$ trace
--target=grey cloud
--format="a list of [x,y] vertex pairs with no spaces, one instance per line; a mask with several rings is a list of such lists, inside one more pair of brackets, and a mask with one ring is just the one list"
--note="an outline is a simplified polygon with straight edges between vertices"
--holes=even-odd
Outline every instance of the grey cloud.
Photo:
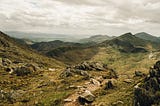
[[146,31],[155,34],[160,34],[159,27],[160,27],[159,23],[160,15],[160,1],[158,0],[101,0],[42,0],[41,2],[38,0],[27,0],[29,1],[21,0],[12,0],[14,1],[6,0],[0,0],[0,25],[1,23],[0,29],[7,30],[29,30],[40,31],[44,32],[45,31],[49,31],[55,33],[61,33],[88,34],[92,34],[97,33],[116,35],[119,33],[131,31],[131,32]]

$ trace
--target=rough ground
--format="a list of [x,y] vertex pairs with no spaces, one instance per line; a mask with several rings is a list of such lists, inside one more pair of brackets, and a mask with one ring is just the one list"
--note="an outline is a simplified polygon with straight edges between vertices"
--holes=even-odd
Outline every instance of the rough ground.
[[[89,83],[89,81],[81,83],[80,87],[81,86],[85,85],[85,90],[86,89],[90,90],[92,93],[96,95],[96,100],[90,105],[97,106],[125,106],[123,105],[131,106],[133,105],[134,97],[133,90],[134,92],[134,86],[141,81],[144,77],[135,77],[135,71],[139,70],[144,73],[148,73],[148,71],[149,67],[153,65],[155,61],[159,60],[158,59],[155,55],[151,57],[151,54],[153,53],[141,54],[141,53],[136,55],[132,54],[130,55],[122,54],[116,51],[104,48],[100,48],[100,50],[98,54],[93,57],[91,61],[97,61],[107,63],[110,67],[115,68],[115,66],[119,76],[119,77],[117,80],[117,87],[113,89],[110,89],[106,91],[103,90],[103,87],[92,84],[87,84],[86,86],[85,83]],[[79,91],[79,89],[76,89],[76,91],[65,99],[72,100],[71,102],[65,102],[64,106],[76,106],[80,105],[77,100],[77,99],[80,94],[78,93]],[[131,61],[133,65],[130,64]],[[158,54],[157,51],[156,54]],[[112,57],[111,55],[112,53]],[[123,61],[122,59],[123,57]]]

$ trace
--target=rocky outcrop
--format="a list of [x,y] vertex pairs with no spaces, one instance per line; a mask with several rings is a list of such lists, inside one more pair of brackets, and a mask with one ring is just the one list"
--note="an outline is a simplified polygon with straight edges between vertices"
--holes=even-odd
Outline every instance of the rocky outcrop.
[[14,63],[10,60],[7,58],[1,58],[0,61],[0,67],[4,69],[4,70],[10,74],[16,74],[18,76],[25,76],[31,74],[32,74],[38,70],[40,70],[40,69],[37,65],[30,63]]
[[104,64],[96,62],[84,62],[80,64],[74,66],[68,67],[60,74],[60,77],[69,77],[74,75],[75,74],[87,77],[89,77],[88,71],[108,71],[108,73],[105,77],[104,75],[104,78],[118,78],[118,76],[115,70],[111,69],[108,68],[106,64]]
[[153,68],[152,66],[149,71],[149,75],[145,77],[144,81],[140,84],[136,86],[135,85],[135,90],[134,95],[135,93],[135,106],[147,106],[156,105],[156,106],[160,105],[160,61],[157,61]]
[[18,67],[15,68],[13,72],[14,73],[18,76],[24,76],[34,73],[36,71],[36,67],[34,65],[30,64],[26,64],[26,65]]
[[106,70],[107,66],[104,64],[96,62],[84,62],[80,64],[79,64],[73,67],[76,69],[82,70],[86,70],[93,71],[93,70],[98,71],[102,71]]

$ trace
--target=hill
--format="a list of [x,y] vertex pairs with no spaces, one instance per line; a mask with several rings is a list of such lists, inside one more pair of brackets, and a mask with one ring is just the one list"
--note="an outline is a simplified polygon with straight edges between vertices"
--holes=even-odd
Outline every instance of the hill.
[[51,62],[55,63],[55,67],[57,63],[57,67],[59,63],[60,65],[60,62],[59,62],[54,59],[50,59],[39,54],[40,53],[35,53],[35,51],[31,49],[28,45],[22,45],[21,43],[17,42],[17,39],[12,38],[5,34],[6,33],[0,32],[0,57],[4,57],[12,60],[19,61],[29,62],[32,61],[39,64],[39,63],[41,64],[45,64],[49,66],[49,65],[54,66],[52,65],[51,65],[49,61],[53,61]]
[[92,45],[91,42],[89,45],[89,43],[84,45],[84,44],[70,42],[66,42],[58,40],[54,40],[56,41],[44,42],[42,42],[36,43],[30,46],[32,47],[32,48],[42,53],[46,53],[54,49],[61,47],[66,47],[71,46],[76,47],[80,47]]
[[56,41],[46,42],[42,42],[36,43],[30,46],[32,47],[32,48],[41,53],[49,57],[56,58],[56,59],[66,63],[67,64],[73,64],[74,62],[74,64],[84,61],[82,60],[87,60],[91,58],[98,50],[94,48],[97,48],[95,47],[90,47],[94,45],[93,43],[87,43],[83,44],[70,42],[65,42],[57,40]]
[[147,33],[143,32],[135,34],[135,36],[140,38],[146,40],[158,43],[160,43],[160,38],[157,37]]
[[92,36],[88,38],[86,38],[79,40],[80,43],[84,43],[93,42],[100,43],[106,40],[110,40],[114,38],[115,37],[111,37],[106,35],[95,35],[93,36]]
[[105,41],[100,44],[102,46],[110,46],[119,50],[123,52],[129,53],[130,52],[136,53],[137,52],[147,52],[149,50],[153,49],[157,49],[157,43],[155,43],[148,41],[142,39],[137,37],[134,35],[130,33],[125,33],[127,34],[124,34],[111,40],[109,40]]

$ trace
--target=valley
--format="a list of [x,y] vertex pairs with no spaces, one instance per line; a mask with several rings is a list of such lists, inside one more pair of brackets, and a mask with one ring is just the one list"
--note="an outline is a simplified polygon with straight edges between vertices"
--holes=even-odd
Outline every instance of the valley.
[[[2,32],[0,32],[0,75],[1,73],[0,82],[0,105],[29,106],[79,106],[83,105],[96,106],[142,106],[144,105],[149,106],[152,104],[159,105],[158,99],[152,100],[153,93],[160,91],[153,87],[159,85],[159,80],[159,63],[155,63],[160,60],[160,47],[158,46],[160,43],[156,40],[155,42],[155,36],[152,40],[142,39],[137,33],[136,36],[131,33],[127,33],[113,38],[100,41],[99,39],[97,43],[92,42],[97,40],[92,39],[96,37],[91,37],[91,40],[88,38],[86,43],[80,43],[60,41],[60,40],[45,42],[33,42],[29,44],[18,40],[9,36]],[[142,105],[141,97],[147,98]],[[143,89],[146,92],[151,92],[151,96],[146,93],[142,92]],[[149,70],[152,66],[154,66],[152,74]],[[154,36],[150,36],[147,33],[146,37],[150,39]],[[135,92],[140,92],[139,98],[137,100],[137,93]],[[158,93],[153,98],[159,98]],[[146,34],[143,32],[143,39]],[[148,75],[151,75],[147,81]],[[152,79],[154,79],[154,83],[152,83]],[[148,103],[147,100],[152,102]]]

